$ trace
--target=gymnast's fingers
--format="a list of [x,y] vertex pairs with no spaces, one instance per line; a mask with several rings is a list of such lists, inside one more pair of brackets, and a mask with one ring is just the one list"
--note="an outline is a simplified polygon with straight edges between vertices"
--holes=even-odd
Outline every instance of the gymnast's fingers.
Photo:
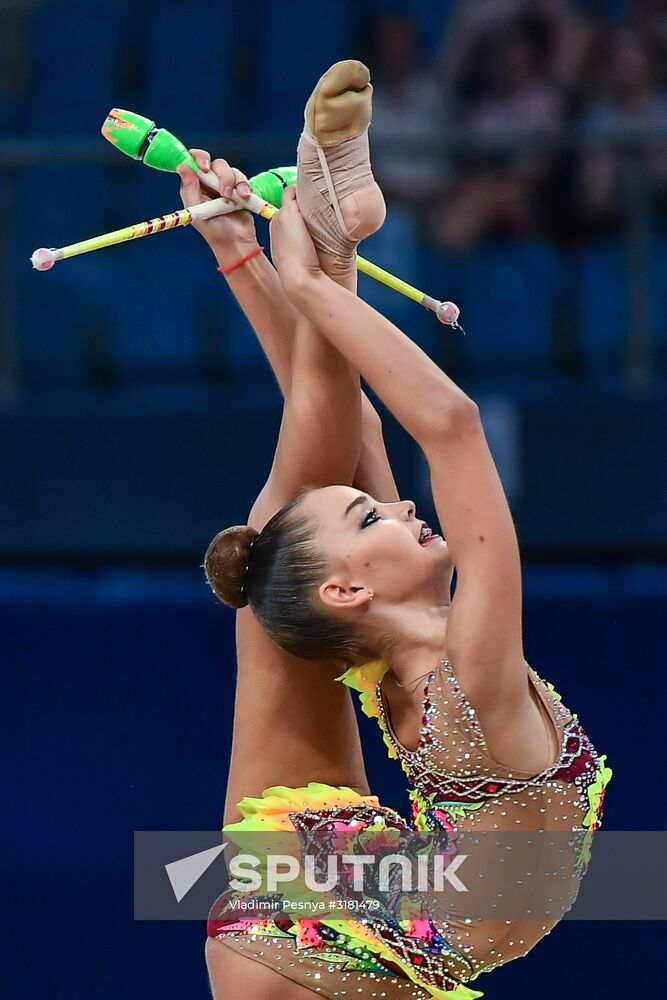
[[188,150],[195,160],[200,170],[207,172],[211,167],[211,156],[209,152],[205,150],[197,148],[193,148]]
[[234,191],[243,199],[247,199],[252,192],[246,175],[241,172],[238,168],[231,168],[234,175]]
[[314,244],[298,207],[294,188],[287,188],[284,193],[282,209],[271,218],[270,231],[273,261],[281,277],[282,282],[288,294],[293,286],[291,281],[304,269],[309,273],[319,272],[319,263]]
[[183,205],[188,208],[200,204],[204,201],[197,173],[192,168],[185,164],[182,164],[177,167],[177,172],[181,180],[180,189],[180,195]]
[[283,190],[282,205],[283,208],[289,206],[293,203],[296,209],[298,210],[296,186],[288,186]]
[[213,161],[212,166],[213,172],[218,176],[220,193],[222,197],[229,200],[233,194],[234,186],[236,181],[233,170],[225,159],[218,158]]

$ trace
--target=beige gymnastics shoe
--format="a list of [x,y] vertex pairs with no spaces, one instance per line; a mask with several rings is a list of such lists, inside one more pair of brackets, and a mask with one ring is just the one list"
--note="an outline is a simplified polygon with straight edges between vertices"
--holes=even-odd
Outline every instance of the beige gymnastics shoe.
[[342,260],[351,260],[355,255],[358,242],[381,228],[386,212],[383,196],[373,177],[370,162],[368,133],[372,112],[372,89],[368,68],[357,60],[346,60],[333,65],[318,82],[306,105],[304,129],[299,142],[297,160],[297,200],[314,242],[318,248]]

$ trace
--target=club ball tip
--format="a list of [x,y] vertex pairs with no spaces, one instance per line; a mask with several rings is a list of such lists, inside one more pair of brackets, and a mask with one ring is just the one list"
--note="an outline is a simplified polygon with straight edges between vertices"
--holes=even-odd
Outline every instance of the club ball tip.
[[47,248],[40,248],[34,252],[31,258],[31,261],[33,268],[41,271],[45,271],[50,269],[54,266],[55,262],[53,251]]
[[444,324],[452,325],[457,322],[460,314],[460,311],[457,305],[449,301],[440,302],[436,311],[437,318]]

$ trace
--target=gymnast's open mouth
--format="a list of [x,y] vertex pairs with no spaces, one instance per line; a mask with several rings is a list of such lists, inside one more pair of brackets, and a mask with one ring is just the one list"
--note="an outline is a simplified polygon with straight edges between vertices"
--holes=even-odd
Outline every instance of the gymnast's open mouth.
[[425,522],[423,522],[418,541],[422,547],[432,541],[441,537],[433,532],[429,525]]

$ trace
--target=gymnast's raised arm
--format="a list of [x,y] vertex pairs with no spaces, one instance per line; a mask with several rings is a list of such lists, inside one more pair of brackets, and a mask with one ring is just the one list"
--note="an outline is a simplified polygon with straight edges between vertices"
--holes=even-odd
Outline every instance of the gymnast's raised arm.
[[508,503],[486,441],[477,405],[426,356],[424,352],[374,309],[328,279],[319,268],[314,248],[291,193],[272,225],[273,257],[289,298],[354,365],[424,451],[430,467],[435,503],[457,572],[458,583],[447,624],[447,650],[470,697],[479,702],[492,699],[495,706],[513,702],[519,689],[526,690],[526,669],[522,650],[520,562],[516,535]]

